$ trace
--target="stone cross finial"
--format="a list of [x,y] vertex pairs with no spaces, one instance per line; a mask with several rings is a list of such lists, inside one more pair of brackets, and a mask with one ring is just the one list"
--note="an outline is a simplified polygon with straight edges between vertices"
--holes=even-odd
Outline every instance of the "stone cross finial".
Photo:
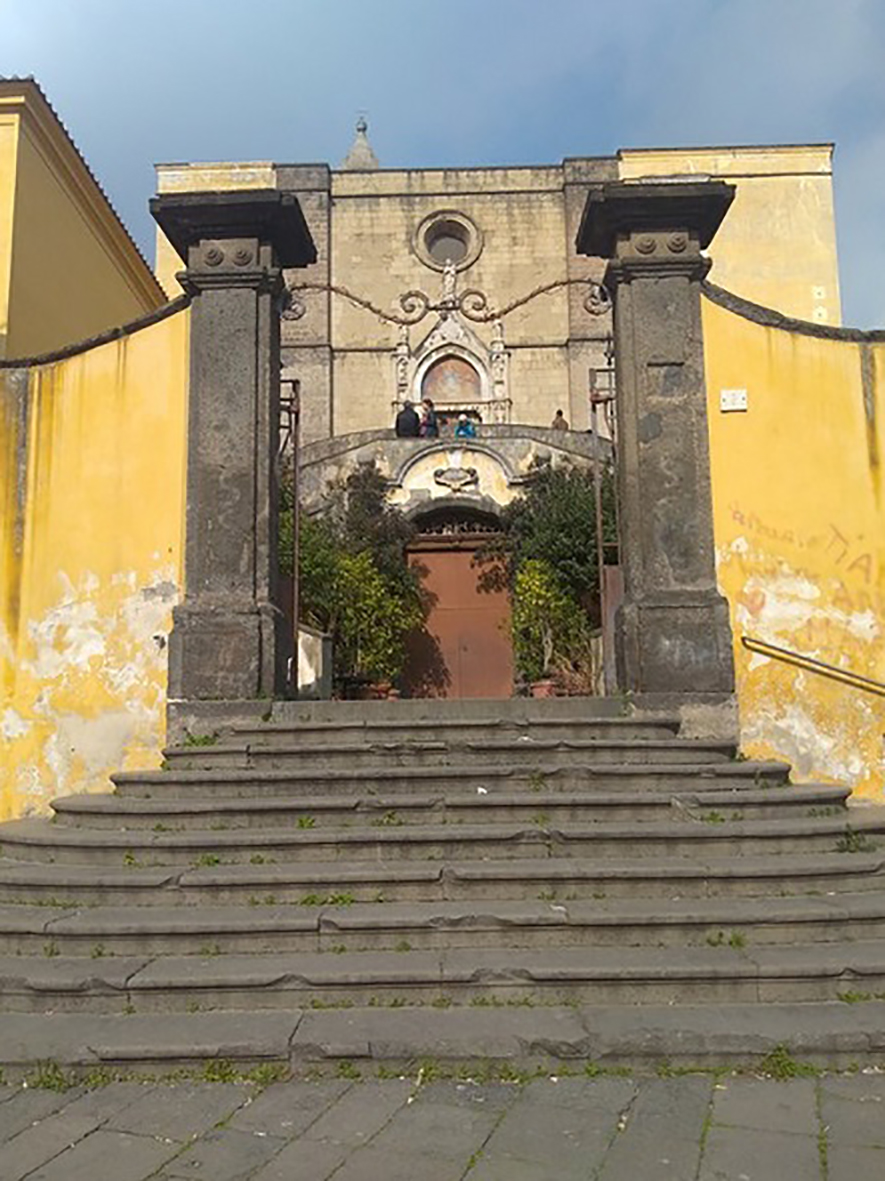
[[379,166],[379,162],[367,138],[368,125],[365,117],[361,115],[357,121],[354,141],[341,166],[343,170],[376,170]]

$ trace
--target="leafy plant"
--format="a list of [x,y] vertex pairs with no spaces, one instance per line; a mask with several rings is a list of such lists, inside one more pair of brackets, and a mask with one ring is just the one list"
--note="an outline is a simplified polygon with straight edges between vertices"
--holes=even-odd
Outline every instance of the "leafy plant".
[[236,1081],[237,1077],[236,1070],[230,1061],[223,1059],[210,1059],[202,1069],[202,1077],[204,1081],[212,1083],[228,1083]]
[[344,554],[339,561],[338,578],[339,606],[337,620],[337,664],[340,671],[363,675],[374,681],[392,681],[401,673],[405,658],[405,644],[407,635],[424,620],[416,588],[413,595],[400,596],[400,587],[384,578],[369,552],[364,551],[355,555]]
[[206,747],[215,745],[218,741],[218,736],[217,732],[198,735],[187,731],[185,737],[183,745],[187,747]]
[[[593,472],[568,464],[552,465],[548,460],[535,460],[524,492],[502,511],[503,533],[485,548],[482,559],[489,563],[489,576],[494,578],[496,558],[498,571],[512,588],[518,569],[529,559],[541,560],[554,570],[562,591],[592,613],[598,602],[599,579],[596,533],[596,500]],[[614,482],[611,472],[604,471],[601,481],[603,542],[610,561],[614,556],[617,540]]]
[[562,590],[552,567],[542,559],[529,558],[517,570],[513,587],[511,627],[516,664],[527,679],[534,682],[555,671],[555,658],[565,656],[572,646],[579,642],[587,628],[587,618],[577,601]]
[[[512,631],[516,663],[524,678],[530,681],[554,675],[563,691],[582,694],[598,692],[600,657],[597,629],[600,622],[598,551],[596,532],[596,494],[593,473],[570,464],[553,465],[548,461],[535,461],[524,491],[502,513],[503,532],[480,550],[477,559],[484,569],[479,582],[489,590],[506,585],[512,598]],[[614,487],[612,473],[604,472],[601,483],[603,545],[610,558],[614,557],[617,538]]]
[[[356,678],[377,682],[396,680],[404,668],[406,637],[423,622],[425,611],[419,577],[406,561],[406,548],[414,530],[400,511],[386,503],[386,482],[374,464],[361,466],[345,480],[329,487],[323,515],[302,518],[299,535],[299,595],[301,619],[333,635],[334,669],[339,681]],[[281,544],[281,568],[291,548],[291,538]]]

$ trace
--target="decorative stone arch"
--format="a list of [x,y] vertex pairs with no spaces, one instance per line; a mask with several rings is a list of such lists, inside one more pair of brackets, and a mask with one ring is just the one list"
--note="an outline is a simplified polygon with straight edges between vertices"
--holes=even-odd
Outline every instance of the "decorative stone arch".
[[391,475],[389,482],[391,487],[401,487],[406,483],[409,472],[418,464],[435,455],[444,461],[451,452],[472,453],[485,456],[499,467],[508,485],[515,485],[522,482],[522,478],[513,466],[509,459],[493,446],[480,438],[437,440],[408,455]]
[[450,358],[460,361],[476,374],[478,381],[477,397],[453,400],[450,405],[441,404],[436,408],[464,412],[471,410],[485,423],[506,424],[510,418],[509,373],[509,356],[504,343],[502,322],[496,320],[492,326],[492,338],[488,346],[455,311],[444,310],[436,324],[422,341],[413,350],[410,343],[408,326],[401,326],[399,341],[393,353],[396,393],[393,409],[395,414],[406,400],[419,404],[425,394],[425,381],[435,366]]
[[405,510],[405,517],[418,528],[418,533],[424,533],[431,530],[434,525],[447,517],[475,523],[477,533],[482,530],[492,534],[501,529],[501,505],[488,496],[480,496],[466,504],[461,496],[442,496],[428,504],[415,504],[410,508]]
[[482,495],[473,498],[467,503],[463,497],[452,495],[438,497],[431,502],[417,503],[412,505],[404,510],[404,516],[422,531],[422,527],[445,515],[455,517],[460,516],[466,519],[475,519],[477,523],[490,527],[489,532],[501,528],[501,518],[502,506],[488,496]]
[[464,508],[498,513],[515,495],[520,478],[508,461],[492,447],[473,440],[458,440],[452,439],[421,448],[407,456],[391,474],[388,484],[389,501],[410,517],[441,508],[458,505]]

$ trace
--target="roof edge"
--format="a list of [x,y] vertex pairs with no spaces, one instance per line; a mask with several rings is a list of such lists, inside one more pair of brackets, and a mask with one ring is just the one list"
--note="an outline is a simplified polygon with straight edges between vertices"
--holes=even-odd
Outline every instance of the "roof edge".
[[[165,295],[151,267],[70,133],[37,81],[32,77],[0,76],[0,107],[16,107],[29,128],[55,159],[67,177],[89,220],[97,227],[106,244],[118,247],[118,256],[133,285],[140,290],[146,302],[158,305],[165,301]],[[96,208],[96,198],[104,217]]]

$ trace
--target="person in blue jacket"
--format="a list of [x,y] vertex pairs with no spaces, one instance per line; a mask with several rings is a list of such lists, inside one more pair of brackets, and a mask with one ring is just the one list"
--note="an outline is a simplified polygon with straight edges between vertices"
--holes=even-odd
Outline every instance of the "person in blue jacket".
[[475,424],[466,414],[462,413],[458,418],[454,433],[455,437],[464,438],[475,438],[477,434]]

